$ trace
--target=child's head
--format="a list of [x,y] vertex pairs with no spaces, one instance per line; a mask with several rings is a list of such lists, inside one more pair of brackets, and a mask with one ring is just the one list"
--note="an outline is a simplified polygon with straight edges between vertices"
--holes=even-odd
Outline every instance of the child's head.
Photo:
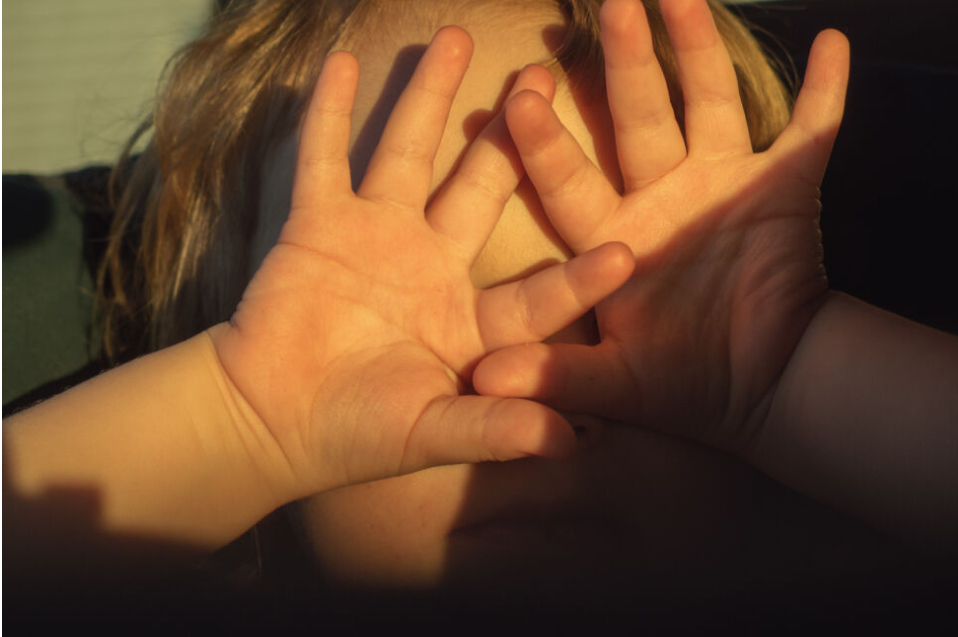
[[[599,166],[618,181],[611,125],[605,104],[598,27],[599,0],[396,0],[340,1],[264,0],[237,3],[204,37],[186,49],[173,68],[156,107],[154,139],[134,167],[120,205],[107,278],[116,296],[108,311],[108,341],[115,353],[137,348],[135,322],[146,312],[148,348],[164,347],[229,317],[254,269],[277,236],[288,209],[297,126],[325,54],[336,47],[353,51],[362,66],[350,155],[354,178],[360,178],[392,105],[431,34],[447,23],[464,27],[475,40],[475,54],[453,107],[436,162],[433,187],[439,186],[465,148],[499,106],[517,72],[529,63],[546,64],[557,78],[556,112]],[[751,474],[720,454],[655,435],[584,418],[572,419],[582,425],[583,451],[576,460],[563,463],[531,460],[502,464],[440,467],[389,480],[348,487],[310,498],[295,508],[307,544],[331,578],[354,581],[431,583],[498,571],[497,564],[554,564],[557,556],[581,568],[626,554],[647,562],[647,547],[681,549],[710,544],[741,509],[733,504],[748,491]],[[525,181],[508,203],[501,222],[472,270],[477,286],[489,286],[570,256],[542,215],[534,189]],[[714,13],[737,69],[754,146],[766,147],[788,120],[788,96],[755,42],[728,10],[713,2]],[[681,117],[679,86],[656,2],[646,3],[657,48]],[[139,263],[129,271],[120,236],[141,230]],[[597,338],[587,317],[557,337],[586,343]],[[531,523],[516,521],[530,516],[545,523],[555,536],[544,539]],[[503,520],[473,533],[452,533],[459,525],[478,525],[491,519]]]
[[[547,63],[566,89],[576,85],[575,101],[601,103],[603,70],[597,18],[601,0],[292,0],[238,0],[230,4],[202,37],[184,49],[171,63],[153,113],[133,140],[154,129],[151,142],[131,168],[122,162],[116,173],[116,218],[104,276],[107,351],[119,359],[176,342],[230,316],[262,251],[250,250],[267,213],[261,203],[265,158],[296,130],[325,54],[335,48],[360,48],[381,71],[391,67],[402,41],[426,43],[430,32],[445,24],[468,24],[474,30],[499,35],[503,42],[536,44],[543,57],[533,60]],[[711,5],[738,74],[754,146],[767,147],[788,120],[788,96],[759,46],[742,24],[717,1]],[[655,0],[645,0],[656,48],[667,78],[680,123],[683,110],[675,66]],[[477,49],[470,71],[474,76],[500,48],[492,44],[492,50]],[[358,117],[352,134],[363,134],[364,157],[374,139]],[[491,108],[504,86],[485,96],[482,108]],[[362,69],[366,94],[373,88],[367,84],[373,68]],[[287,211],[271,209],[268,226]],[[405,66],[414,58],[414,51],[404,52]],[[529,60],[515,60],[512,73]]]

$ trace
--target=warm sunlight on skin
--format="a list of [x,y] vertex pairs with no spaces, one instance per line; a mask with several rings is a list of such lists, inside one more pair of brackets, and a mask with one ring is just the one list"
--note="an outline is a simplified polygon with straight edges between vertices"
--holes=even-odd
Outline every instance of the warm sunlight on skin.
[[[521,460],[510,463],[437,467],[405,476],[342,488],[311,497],[295,506],[297,520],[324,574],[339,582],[425,585],[464,581],[549,562],[572,574],[574,564],[604,563],[640,549],[636,558],[648,563],[649,555],[702,548],[704,536],[719,543],[743,508],[754,475],[745,467],[714,451],[640,430],[604,425],[594,418],[571,415],[569,420],[580,429],[580,453],[573,461]],[[471,34],[475,45],[473,59],[457,96],[435,162],[433,190],[440,186],[466,147],[502,103],[516,74],[527,64],[547,62],[552,56],[543,35],[562,27],[562,14],[541,12],[518,20],[515,11],[460,24]],[[427,24],[415,29],[405,20],[407,31],[389,39],[346,48],[357,56],[362,73],[353,116],[351,161],[355,185],[395,99],[419,57],[403,49],[428,43],[438,25]],[[471,272],[478,287],[487,287],[570,257],[570,252],[550,227],[531,185],[526,180],[508,202],[499,223]],[[559,82],[554,109],[594,162],[601,166],[616,165],[611,123],[603,100],[589,107],[585,99],[576,100],[566,84]],[[274,212],[261,231],[259,246],[269,246],[287,207],[290,173],[277,168],[267,179],[266,209]],[[591,313],[556,336],[565,342],[595,342],[594,320]],[[294,144],[288,140],[280,152],[290,155],[290,164]],[[449,535],[463,525],[480,531]],[[542,526],[550,528],[551,539],[541,538]]]
[[[516,10],[503,10],[501,14],[485,16],[462,26],[473,36],[475,46],[473,58],[452,108],[434,164],[432,191],[436,191],[461,157],[464,150],[501,106],[515,76],[526,64],[551,60],[552,55],[544,40],[543,30],[562,25],[562,16],[557,7],[549,15],[547,7],[541,7],[528,18],[518,19]],[[358,181],[379,136],[366,134],[365,127],[379,132],[395,99],[418,60],[419,49],[412,49],[410,55],[403,55],[405,48],[428,43],[434,32],[433,24],[413,25],[406,21],[409,30],[401,35],[395,32],[386,47],[382,41],[360,42],[354,51],[360,61],[361,77],[354,111],[351,152],[354,184]],[[472,270],[474,281],[479,288],[488,287],[553,262],[567,260],[572,254],[552,229],[529,182],[525,181],[508,203],[492,236]],[[579,124],[573,129],[584,141],[591,137],[579,118],[567,89],[561,85],[556,101],[558,110],[564,121]],[[395,77],[388,77],[395,64]]]

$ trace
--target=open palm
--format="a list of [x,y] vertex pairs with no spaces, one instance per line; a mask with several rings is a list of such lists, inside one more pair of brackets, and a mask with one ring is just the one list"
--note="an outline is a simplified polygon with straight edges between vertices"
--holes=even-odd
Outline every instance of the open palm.
[[[427,206],[433,161],[451,104],[471,55],[471,39],[462,29],[447,27],[437,33],[392,113],[360,187],[352,192],[347,155],[351,110],[359,74],[355,58],[346,53],[332,53],[324,67],[302,129],[291,213],[278,241],[248,287],[226,333],[215,337],[220,360],[245,402],[265,427],[267,443],[279,446],[287,475],[302,493],[414,471],[435,464],[570,453],[575,435],[559,414],[530,401],[464,395],[475,362],[496,348],[543,338],[563,327],[627,280],[633,266],[627,247],[614,244],[514,283],[487,290],[475,290],[468,272],[520,177],[521,166],[501,116],[492,121],[468,151],[456,173]],[[514,89],[539,88],[534,74],[520,74]]]
[[735,72],[704,0],[662,0],[660,5],[675,51],[685,104],[684,136],[673,113],[664,77],[654,54],[645,13],[639,0],[608,0],[601,10],[608,96],[624,190],[620,193],[584,154],[553,113],[547,99],[529,90],[516,95],[507,106],[506,118],[521,158],[557,231],[577,254],[614,239],[631,246],[637,267],[630,281],[596,309],[602,342],[597,346],[539,345],[507,348],[488,357],[476,371],[476,389],[488,395],[533,397],[565,409],[595,413],[736,450],[749,443],[779,375],[826,291],[819,226],[819,187],[842,114],[848,67],[847,41],[837,31],[823,32],[813,45],[805,80],[790,123],[767,152],[753,153]]

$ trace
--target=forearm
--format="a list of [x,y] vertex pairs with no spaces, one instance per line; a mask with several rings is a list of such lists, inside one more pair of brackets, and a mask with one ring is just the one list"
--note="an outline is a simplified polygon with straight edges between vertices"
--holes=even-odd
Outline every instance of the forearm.
[[958,435],[958,339],[838,293],[832,293],[808,327],[781,378],[763,428],[748,454],[750,460],[767,474],[808,495],[866,519],[887,530],[921,542],[931,542],[951,552],[958,548]]
[[276,481],[265,479],[283,464],[276,447],[259,425],[256,417],[235,396],[228,378],[221,372],[209,335],[205,333],[182,343],[124,365],[3,421],[5,540],[12,535],[27,544],[26,552],[58,551],[66,544],[79,551],[89,550],[110,561],[111,537],[210,550],[228,543],[288,498]]

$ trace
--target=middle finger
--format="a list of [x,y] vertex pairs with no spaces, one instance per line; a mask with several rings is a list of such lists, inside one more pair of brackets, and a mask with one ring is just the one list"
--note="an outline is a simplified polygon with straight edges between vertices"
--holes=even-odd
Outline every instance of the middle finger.
[[661,0],[660,6],[675,53],[685,104],[686,139],[690,155],[721,155],[740,152],[751,152],[751,145],[746,118],[739,93],[737,77],[728,52],[716,28],[708,3],[704,0]]
[[366,174],[357,192],[359,196],[369,200],[389,202],[422,213],[427,199],[432,178],[433,164],[453,101],[472,55],[473,46],[470,36],[460,27],[445,27],[436,33],[392,111],[380,140],[370,160]]
[[654,52],[651,33],[642,3],[638,0],[609,0],[603,4],[600,14],[608,98],[615,128],[616,144],[620,166],[627,192],[635,190],[662,176],[680,163],[686,156],[685,141],[674,115],[665,78]]

